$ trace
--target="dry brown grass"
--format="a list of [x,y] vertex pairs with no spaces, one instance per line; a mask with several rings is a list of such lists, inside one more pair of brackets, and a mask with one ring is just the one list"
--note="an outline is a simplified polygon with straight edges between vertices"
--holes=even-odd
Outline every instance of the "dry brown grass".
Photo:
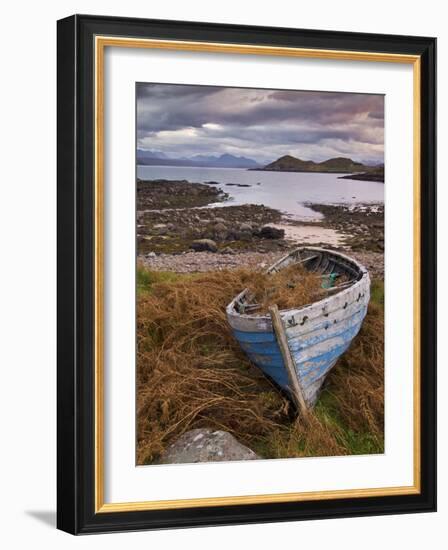
[[310,419],[309,425],[299,421],[276,430],[267,441],[266,454],[275,457],[324,456],[359,454],[382,453],[384,448],[384,316],[382,306],[371,302],[367,314],[360,332],[354,340],[350,348],[340,359],[329,375],[323,391]]
[[305,305],[323,298],[327,295],[325,290],[322,287],[322,278],[315,274],[307,271],[301,266],[293,265],[273,274],[259,273],[253,273],[248,284],[248,287],[253,297],[252,302],[261,305],[255,314],[266,314],[270,306],[276,304],[279,309],[288,309]]
[[333,396],[338,406],[339,415],[341,420],[347,428],[357,432],[364,431],[370,433],[379,440],[383,439],[384,427],[384,312],[382,307],[374,303],[370,303],[368,313],[360,332],[347,353],[343,355],[333,371],[327,391]]
[[225,307],[236,294],[254,281],[254,272],[240,270],[183,277],[142,272],[137,308],[137,463],[144,464],[156,461],[167,445],[187,430],[204,427],[229,431],[264,457],[306,456],[344,454],[356,452],[378,452],[382,445],[383,389],[382,363],[383,359],[382,312],[371,307],[360,335],[329,376],[329,382],[307,427],[296,419],[289,401],[250,363],[233,338],[225,316]]

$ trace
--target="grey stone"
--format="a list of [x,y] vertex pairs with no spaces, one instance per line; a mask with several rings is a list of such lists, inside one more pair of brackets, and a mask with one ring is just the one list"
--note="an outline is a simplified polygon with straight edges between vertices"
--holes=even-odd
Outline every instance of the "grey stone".
[[200,237],[202,236],[202,232],[200,228],[196,227],[192,227],[190,231],[191,231],[191,235],[196,237]]
[[248,223],[241,223],[239,227],[240,231],[245,232],[251,232],[252,230],[252,224]]
[[252,233],[250,232],[246,232],[240,232],[240,235],[239,240],[246,241],[251,241],[252,239]]
[[227,239],[228,235],[229,234],[226,226],[222,223],[218,223],[214,226],[213,231],[213,237],[220,241],[224,241]]
[[161,464],[186,463],[243,460],[254,460],[259,458],[252,450],[238,442],[234,436],[227,432],[220,430],[215,431],[210,429],[202,428],[188,431],[166,449],[160,460]]
[[197,240],[196,240],[191,243],[191,247],[194,251],[198,252],[202,251],[217,252],[217,246],[216,242],[210,239],[199,239]]
[[215,230],[218,234],[219,233],[227,231],[227,228],[225,224],[220,222],[218,224],[217,222],[215,226],[214,227],[214,232]]
[[265,225],[267,226],[263,226],[259,232],[259,234],[261,238],[270,239],[280,239],[284,237],[285,233],[284,229],[279,229],[271,226]]

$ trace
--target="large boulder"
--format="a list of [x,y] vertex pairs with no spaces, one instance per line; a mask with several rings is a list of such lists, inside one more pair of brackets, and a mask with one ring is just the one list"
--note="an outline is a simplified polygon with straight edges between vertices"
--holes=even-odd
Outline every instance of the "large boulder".
[[165,450],[159,462],[162,464],[187,463],[242,460],[253,460],[259,458],[252,450],[238,442],[231,434],[221,430],[214,431],[214,430],[202,428],[191,430],[185,433]]
[[280,239],[284,238],[285,232],[283,229],[280,229],[272,226],[266,225],[261,228],[259,232],[259,236],[262,238],[269,239]]
[[193,241],[190,246],[194,251],[198,252],[202,251],[217,252],[218,248],[216,242],[210,239],[200,239]]
[[228,231],[226,225],[222,223],[218,223],[214,226],[213,231],[213,236],[219,241],[224,241],[227,239],[228,235]]
[[217,222],[214,227],[214,231],[218,232],[222,232],[227,231],[227,227],[224,223],[220,222]]

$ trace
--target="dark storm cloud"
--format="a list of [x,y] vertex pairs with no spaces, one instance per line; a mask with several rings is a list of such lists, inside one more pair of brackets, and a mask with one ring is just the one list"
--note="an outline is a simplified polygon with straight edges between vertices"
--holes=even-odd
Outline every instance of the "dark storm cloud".
[[223,89],[219,87],[205,86],[183,85],[157,84],[137,83],[137,98],[165,98],[165,99],[178,97],[187,98],[201,98],[218,93]]
[[383,161],[384,98],[380,95],[321,92],[281,91],[184,85],[137,84],[137,132],[139,148],[161,150],[172,156],[189,156],[197,152],[215,154],[229,153],[250,156],[263,162],[287,154],[318,160],[351,152],[349,156],[361,160]]

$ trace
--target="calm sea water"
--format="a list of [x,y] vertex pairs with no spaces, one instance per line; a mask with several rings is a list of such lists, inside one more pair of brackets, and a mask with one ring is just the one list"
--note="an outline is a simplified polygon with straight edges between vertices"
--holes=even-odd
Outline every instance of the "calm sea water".
[[[191,182],[203,183],[207,181],[219,181],[219,187],[229,194],[231,202],[217,203],[216,206],[223,206],[231,204],[262,204],[279,210],[296,219],[303,219],[318,218],[319,214],[306,207],[304,203],[333,204],[378,203],[384,202],[384,183],[339,179],[337,174],[310,173],[265,172],[240,169],[206,168],[159,166],[137,166],[137,177],[144,179],[150,179],[187,180]],[[249,184],[251,187],[238,187],[225,185],[229,183]]]

